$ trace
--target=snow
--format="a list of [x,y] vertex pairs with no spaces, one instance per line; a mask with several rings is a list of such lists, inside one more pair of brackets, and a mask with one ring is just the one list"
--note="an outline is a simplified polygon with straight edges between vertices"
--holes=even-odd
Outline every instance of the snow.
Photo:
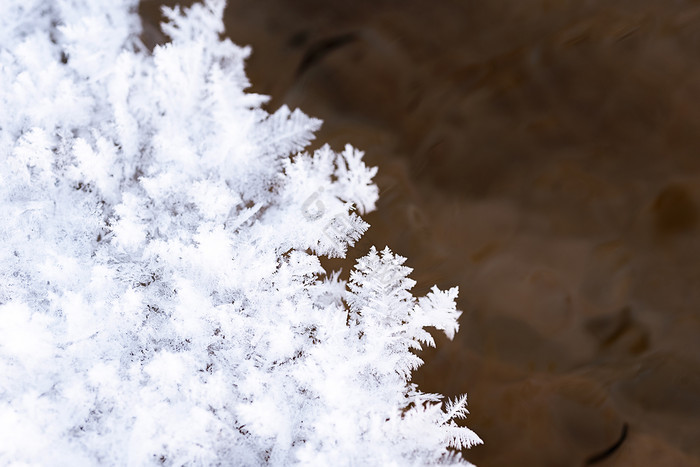
[[473,432],[454,423],[467,414],[465,396],[443,407],[441,396],[421,393],[410,381],[411,372],[423,363],[411,350],[434,343],[425,327],[436,327],[452,338],[457,329],[456,288],[414,298],[403,258],[386,249],[360,258],[348,284],[321,267],[319,256],[344,257],[369,226],[358,216],[375,208],[379,191],[372,181],[377,169],[365,166],[362,152],[348,145],[338,153],[326,145],[311,153],[304,151],[322,122],[285,106],[270,115],[261,108],[267,97],[249,93],[243,64],[250,51],[221,38],[224,1],[210,0],[186,10],[168,10],[164,30],[172,41],[149,52],[140,42],[136,0],[8,0],[0,4],[0,269],[0,462],[4,465],[332,465],[462,463],[453,450],[481,442]]

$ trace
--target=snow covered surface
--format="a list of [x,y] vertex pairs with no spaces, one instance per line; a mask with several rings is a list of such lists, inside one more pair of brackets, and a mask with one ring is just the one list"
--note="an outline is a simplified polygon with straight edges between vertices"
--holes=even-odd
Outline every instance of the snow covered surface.
[[169,10],[163,28],[172,41],[150,52],[138,42],[140,24],[134,0],[12,0],[0,2],[0,360],[0,462],[4,465],[103,465],[416,464],[463,461],[452,451],[481,442],[473,432],[454,423],[466,415],[466,397],[444,403],[441,396],[421,393],[410,381],[411,371],[423,362],[410,350],[434,343],[425,328],[433,326],[452,337],[457,330],[456,289],[431,291],[426,297],[414,298],[403,257],[373,249],[358,261],[347,284],[321,267],[319,256],[342,257],[369,226],[357,215],[374,209],[378,193],[372,179],[377,169],[364,166],[361,152],[349,146],[339,153],[326,146],[311,153],[303,152],[322,122],[284,106],[271,115],[260,108],[267,97],[248,93],[243,63],[250,51],[221,38],[224,1],[209,1],[185,11]]

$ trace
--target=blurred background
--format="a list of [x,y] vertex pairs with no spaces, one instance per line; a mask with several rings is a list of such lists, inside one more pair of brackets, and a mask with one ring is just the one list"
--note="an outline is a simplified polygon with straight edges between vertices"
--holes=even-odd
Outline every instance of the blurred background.
[[[700,2],[688,0],[524,0],[516,1],[322,0],[230,0],[225,16],[228,36],[236,43],[254,47],[246,68],[255,92],[271,95],[269,112],[284,104],[325,120],[316,145],[328,142],[338,151],[347,142],[366,151],[367,163],[378,166],[379,210],[363,217],[373,226],[351,254],[362,257],[373,243],[407,257],[421,296],[435,283],[442,288],[460,286],[461,329],[454,341],[439,340],[437,350],[423,352],[426,364],[415,376],[422,390],[453,396],[468,392],[471,412],[466,422],[486,443],[465,452],[465,458],[481,466],[700,466],[700,68]],[[143,0],[144,40],[149,46],[164,40],[157,30],[160,0]]]

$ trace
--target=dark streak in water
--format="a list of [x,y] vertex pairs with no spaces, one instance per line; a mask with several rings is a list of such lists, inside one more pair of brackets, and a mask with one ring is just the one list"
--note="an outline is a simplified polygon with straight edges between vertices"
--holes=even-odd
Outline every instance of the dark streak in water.
[[590,465],[597,463],[605,459],[613,454],[623,443],[626,439],[628,432],[628,424],[624,422],[621,434],[617,441],[611,446],[605,450],[588,458],[585,464]]
[[310,46],[301,61],[297,71],[297,76],[302,74],[313,65],[321,60],[325,56],[331,52],[357,39],[356,38],[355,34],[349,33],[347,34],[339,35],[323,40],[317,42]]

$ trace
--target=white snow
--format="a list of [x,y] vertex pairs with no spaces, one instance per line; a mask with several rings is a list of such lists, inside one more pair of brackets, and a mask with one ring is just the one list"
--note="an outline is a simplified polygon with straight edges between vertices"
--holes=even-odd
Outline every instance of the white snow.
[[348,146],[338,153],[326,145],[312,153],[304,152],[321,122],[284,106],[271,115],[260,108],[267,98],[249,92],[242,64],[250,51],[221,38],[224,1],[210,0],[184,11],[169,9],[164,30],[172,41],[149,52],[140,43],[136,0],[5,0],[0,3],[0,349],[0,464],[7,465],[368,465],[458,463],[454,450],[481,442],[473,432],[454,423],[466,414],[466,397],[444,407],[441,396],[421,393],[410,381],[411,371],[423,363],[411,350],[433,342],[425,327],[432,326],[452,337],[457,329],[456,288],[414,298],[403,257],[373,249],[359,260],[348,285],[321,267],[319,256],[344,256],[369,226],[358,216],[374,208],[379,193],[372,181],[377,169],[364,166],[362,152]]

